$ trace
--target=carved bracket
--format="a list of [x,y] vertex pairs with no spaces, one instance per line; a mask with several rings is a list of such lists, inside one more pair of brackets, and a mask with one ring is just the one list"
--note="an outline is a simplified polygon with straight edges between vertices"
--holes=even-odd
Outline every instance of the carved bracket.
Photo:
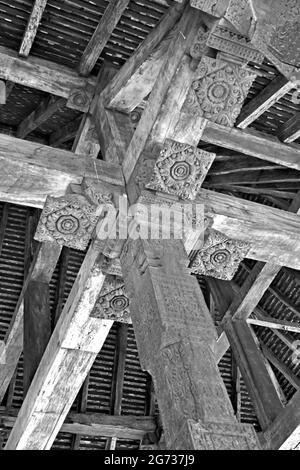
[[226,62],[222,60],[203,57],[197,69],[196,73],[197,79],[193,81],[185,102],[183,106],[183,111],[189,113],[198,115],[218,124],[228,127],[233,127],[238,116],[250,88],[256,76],[238,65],[230,62]]
[[146,188],[155,190],[175,195],[183,199],[195,199],[209,169],[215,157],[215,154],[209,153],[191,146],[167,139],[165,145],[161,151],[159,156],[155,163],[153,175],[150,182],[146,186]]
[[250,244],[242,241],[230,239],[220,232],[214,230],[210,230],[202,248],[197,253],[191,264],[192,273],[209,276],[225,280],[231,280],[234,276],[238,268],[240,263],[246,256],[250,248]]

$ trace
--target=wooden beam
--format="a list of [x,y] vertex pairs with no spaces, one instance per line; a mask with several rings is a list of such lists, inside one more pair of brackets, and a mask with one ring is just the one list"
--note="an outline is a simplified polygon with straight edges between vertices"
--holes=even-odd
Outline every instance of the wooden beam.
[[296,333],[300,333],[300,323],[285,321],[287,320],[274,319],[276,318],[268,317],[255,313],[255,318],[248,318],[247,321],[249,324],[266,327],[266,328],[275,329],[293,332]]
[[236,172],[230,174],[224,175],[210,176],[206,179],[207,183],[205,183],[211,187],[219,187],[224,185],[224,183],[228,185],[241,185],[254,184],[257,186],[269,184],[273,184],[285,182],[299,182],[299,172],[295,170],[290,170],[284,167],[282,167],[279,169],[272,170],[268,169],[267,171],[261,170],[246,171]]
[[43,91],[61,97],[68,99],[67,106],[72,105],[69,101],[77,93],[83,93],[84,97],[84,101],[76,100],[78,109],[84,111],[88,109],[91,99],[90,93],[94,88],[96,81],[94,77],[83,78],[79,76],[77,72],[64,66],[42,59],[36,57],[32,57],[25,59],[20,57],[13,51],[6,48],[0,47],[0,78],[25,86]]
[[61,427],[72,404],[108,334],[113,322],[109,320],[103,320],[90,316],[105,279],[105,275],[101,268],[104,258],[99,252],[96,241],[90,247],[47,347],[24,401],[13,429],[6,444],[6,449],[33,449],[38,450],[49,449]]
[[82,118],[80,115],[79,117],[72,121],[68,123],[64,126],[59,128],[50,135],[49,141],[49,145],[53,147],[58,147],[62,144],[71,140],[75,138],[77,134],[79,128],[81,124]]
[[8,135],[0,134],[0,171],[1,175],[0,188],[0,200],[36,207],[43,207],[47,195],[58,197],[64,195],[69,184],[81,184],[83,177],[91,177],[114,185],[123,184],[123,178],[120,166],[98,160],[93,160],[87,156],[77,155],[71,152],[41,145],[37,143],[14,138]]
[[[112,386],[111,395],[111,413],[117,416],[121,414],[122,403],[123,389],[124,379],[126,360],[127,342],[128,330],[128,325],[123,324],[119,324],[117,332],[116,345],[114,365]],[[116,439],[108,439],[106,445],[106,449],[110,450],[114,450],[116,445]]]
[[300,138],[300,113],[298,112],[297,112],[285,123],[280,127],[278,131],[278,135],[279,139],[283,141],[285,143],[291,143]]
[[252,130],[244,131],[237,129],[224,127],[208,122],[202,135],[201,139],[206,142],[225,148],[230,149],[274,163],[277,165],[281,165],[298,170],[300,170],[300,146],[296,145],[289,145],[281,143],[276,137],[271,137],[257,131]]
[[[61,427],[60,432],[75,434],[79,434],[92,437],[97,437],[138,440],[141,439],[148,433],[155,432],[156,428],[155,418],[148,416],[133,416],[129,415],[117,416],[93,413],[78,413],[70,412],[67,416]],[[0,411],[0,425],[9,429],[13,427],[17,418],[18,410],[1,408]]]
[[261,426],[264,431],[272,422],[282,410],[282,404],[266,367],[261,353],[258,349],[248,325],[245,321],[237,320],[228,320],[223,324],[228,338],[236,361],[239,367],[246,385]]
[[24,57],[28,56],[35,38],[42,16],[48,0],[35,0],[25,32],[23,37],[21,46],[20,47],[19,54]]
[[5,105],[6,103],[7,96],[6,95],[6,85],[5,81],[1,80],[0,81],[0,105]]
[[12,378],[16,367],[23,349],[23,325],[24,303],[25,294],[29,283],[38,279],[43,282],[49,283],[58,260],[62,248],[58,245],[50,243],[44,243],[39,246],[29,272],[24,284],[8,330],[4,339],[5,345],[5,351],[6,359],[5,363],[0,365],[0,402],[1,402]]
[[200,189],[196,202],[204,205],[207,217],[211,218],[212,228],[223,233],[232,239],[237,239],[249,242],[251,246],[247,256],[253,259],[290,267],[295,264],[295,269],[300,269],[300,257],[297,256],[297,252],[300,248],[299,241],[299,228],[300,221],[298,216],[285,211],[280,210],[242,199],[203,189]]
[[29,134],[50,118],[55,113],[66,105],[66,101],[64,98],[60,98],[49,96],[39,104],[37,108],[22,121],[18,127],[16,137],[23,139]]
[[[107,107],[114,107],[114,103],[113,100],[116,99],[116,103],[120,101],[118,95],[128,84],[135,73],[139,70],[141,71],[141,66],[149,57],[164,38],[166,35],[173,27],[179,19],[183,11],[185,4],[176,4],[168,9],[166,13],[155,29],[150,32],[146,38],[138,48],[136,52],[129,58],[111,82],[106,88],[102,95],[104,102]],[[150,93],[153,84],[151,83],[149,91]]]
[[260,346],[262,351],[264,355],[273,365],[293,386],[296,390],[300,390],[300,378],[295,375],[283,362],[279,360],[273,352],[261,341],[260,342]]
[[111,0],[106,8],[104,13],[91,39],[85,49],[81,58],[79,68],[79,73],[84,76],[86,76],[91,72],[103,50],[113,31],[120,19],[123,13],[129,4],[129,0]]
[[[196,278],[191,277],[187,269],[188,261],[183,244],[180,240],[160,240],[159,244],[149,240],[129,240],[121,256],[121,263],[126,289],[131,294],[131,314],[137,340],[142,368],[151,374],[154,381],[156,395],[166,439],[167,450],[194,449],[200,450],[215,449],[242,449],[259,447],[255,440],[250,444],[248,437],[253,434],[252,428],[237,424],[229,398],[214,359],[213,350],[216,334],[213,321]],[[207,432],[207,436],[203,436],[203,431],[203,427]],[[234,432],[235,442],[230,436]],[[226,430],[221,426],[226,422]],[[221,434],[228,435],[223,440]]]
[[237,120],[237,127],[244,129],[250,125],[254,121],[265,112],[274,104],[287,93],[295,86],[283,76],[280,75],[274,79],[254,98],[245,106],[243,108]]
[[263,436],[265,441],[264,448],[270,450],[296,450],[300,444],[300,391],[298,391],[270,426],[264,433]]

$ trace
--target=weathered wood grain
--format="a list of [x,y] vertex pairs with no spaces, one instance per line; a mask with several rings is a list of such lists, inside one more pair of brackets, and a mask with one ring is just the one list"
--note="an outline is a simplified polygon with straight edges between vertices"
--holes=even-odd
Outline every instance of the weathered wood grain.
[[84,155],[77,155],[71,152],[54,148],[0,134],[0,172],[2,177],[0,183],[0,200],[36,207],[43,207],[47,195],[52,195],[58,197],[64,195],[69,184],[81,184],[83,177],[91,177],[115,185],[122,184],[123,178],[120,166],[98,160],[94,160]]
[[79,69],[79,73],[84,76],[87,76],[92,70],[118,22],[129,3],[129,0],[111,0],[104,13],[92,37],[84,51],[80,61]]
[[47,0],[35,0],[28,22],[22,41],[19,51],[19,54],[24,57],[27,57],[29,54],[35,38],[41,19],[47,3]]
[[[94,77],[83,78],[79,76],[77,72],[66,67],[46,60],[35,57],[31,57],[26,59],[19,57],[14,51],[0,46],[0,78],[22,85],[44,91],[63,98],[68,98],[73,90],[82,90],[90,87],[94,87],[96,82]],[[82,106],[82,110],[86,110],[86,104]]]

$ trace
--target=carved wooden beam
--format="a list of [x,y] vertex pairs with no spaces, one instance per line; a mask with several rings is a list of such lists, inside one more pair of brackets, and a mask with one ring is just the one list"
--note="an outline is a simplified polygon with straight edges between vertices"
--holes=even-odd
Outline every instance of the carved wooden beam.
[[[171,240],[148,241],[144,240],[137,240],[128,243],[122,253],[121,262],[126,288],[130,294],[132,318],[138,345],[140,358],[143,368],[149,371],[153,378],[164,429],[167,447],[174,450],[187,449],[251,449],[259,448],[252,428],[236,423],[226,389],[217,369],[212,349],[216,336],[215,328],[196,279],[191,277],[186,268],[188,261],[181,241]],[[235,435],[235,443],[230,436],[233,431]]]
[[35,57],[31,57],[26,59],[21,58],[13,51],[6,48],[0,47],[0,78],[32,88],[38,89],[52,94],[67,99],[67,106],[84,112],[88,111],[91,101],[96,81],[94,77],[85,78],[80,76],[73,70],[61,65]]
[[24,57],[27,57],[29,54],[35,38],[41,19],[47,3],[47,0],[35,0],[26,28],[19,51],[19,54]]
[[86,156],[76,155],[72,152],[56,149],[35,143],[18,139],[1,133],[0,138],[0,170],[2,176],[0,186],[0,199],[9,202],[37,207],[42,207],[48,195],[58,197],[64,195],[69,184],[81,184],[84,176],[118,186],[124,184],[120,166],[98,160],[94,161]]
[[79,66],[79,73],[84,76],[87,76],[92,70],[111,35],[114,29],[128,5],[129,0],[112,0],[106,8],[104,13],[91,39],[85,49],[81,58]]

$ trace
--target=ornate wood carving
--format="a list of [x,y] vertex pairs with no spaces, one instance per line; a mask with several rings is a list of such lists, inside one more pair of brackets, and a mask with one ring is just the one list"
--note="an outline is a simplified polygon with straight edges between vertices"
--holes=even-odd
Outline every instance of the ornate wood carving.
[[167,139],[154,166],[154,172],[151,181],[145,186],[149,189],[152,189],[175,195],[184,199],[195,199],[209,169],[214,159],[215,155],[185,144],[180,143]]
[[209,30],[204,28],[205,27],[200,27],[194,42],[193,43],[189,51],[192,58],[198,60],[203,56],[207,47],[207,42],[209,35],[210,31]]
[[[258,443],[255,431],[251,425],[239,424],[228,424],[213,422],[204,422],[192,420],[188,420],[182,430],[182,434],[185,434],[187,442],[190,438],[190,447],[187,449],[210,450],[249,450],[258,449]],[[174,444],[173,450],[180,449],[180,441],[176,441]]]
[[212,31],[207,40],[207,46],[232,55],[243,60],[244,63],[250,62],[254,62],[258,64],[263,63],[264,55],[255,49],[247,37],[237,33],[230,29],[226,26],[221,24],[215,26]]
[[212,349],[216,336],[215,328],[196,279],[191,276],[187,267],[188,260],[181,242],[176,240],[145,241],[145,240],[128,241],[121,256],[121,263],[126,289],[130,297],[130,308],[142,366],[151,373],[162,418],[166,438],[167,448],[180,449],[198,448],[198,442],[191,440],[191,434],[181,432],[190,419],[200,420],[205,422],[228,423],[236,424],[229,398],[215,363]]
[[249,35],[250,31],[254,28],[255,22],[253,13],[252,0],[230,0],[229,5],[226,12],[225,17],[238,31],[245,35]]
[[34,238],[38,241],[43,242],[50,241],[76,249],[81,250],[85,250],[91,237],[98,220],[98,210],[97,206],[90,204],[84,196],[72,194],[59,198],[47,197],[39,222],[36,233]]
[[197,78],[193,82],[183,107],[183,111],[194,114],[195,113],[211,121],[224,126],[233,127],[252,83],[256,76],[238,65],[230,62],[226,62],[222,60],[203,57],[197,69],[196,74]]
[[131,322],[129,307],[129,299],[125,291],[123,278],[111,275],[107,275],[102,289],[91,316],[102,319],[107,319],[127,323]]
[[240,263],[246,256],[250,248],[250,244],[242,241],[229,239],[223,234],[214,230],[210,230],[202,248],[197,253],[191,265],[192,272],[225,280],[231,280],[236,272]]
[[69,108],[85,112],[88,112],[94,93],[94,90],[92,86],[88,85],[84,88],[77,88],[71,89],[70,94],[68,98],[67,105]]

